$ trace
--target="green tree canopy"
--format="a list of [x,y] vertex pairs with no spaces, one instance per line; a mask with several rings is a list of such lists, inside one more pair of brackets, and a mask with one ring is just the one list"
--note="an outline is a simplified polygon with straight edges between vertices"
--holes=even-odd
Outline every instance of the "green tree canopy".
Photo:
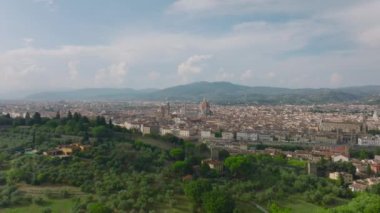
[[42,120],[41,116],[39,112],[35,112],[32,118],[33,122],[33,124],[42,124]]
[[172,166],[172,168],[176,174],[181,175],[185,175],[190,173],[191,172],[191,168],[187,161],[176,161]]
[[185,185],[184,190],[187,197],[195,203],[198,204],[200,204],[202,200],[202,195],[206,192],[210,191],[212,188],[212,187],[209,181],[204,179],[198,179],[200,180],[195,180],[190,182]]
[[364,193],[357,196],[359,197],[354,198],[351,202],[346,205],[338,207],[329,211],[332,213],[379,213],[380,211],[380,196],[378,195]]
[[94,137],[99,138],[106,137],[110,135],[110,133],[109,129],[108,129],[104,126],[97,126],[92,128],[92,133]]
[[184,158],[184,152],[182,148],[174,148],[170,150],[170,153],[169,153],[172,158],[176,160],[183,160]]
[[91,213],[112,213],[112,210],[100,203],[92,203],[87,206],[87,208],[88,212]]
[[214,190],[212,191],[204,194],[202,198],[203,204],[203,209],[204,209],[206,213],[231,213],[233,212],[235,207],[235,203],[233,199],[230,195],[230,194],[224,191],[220,190]]
[[254,168],[253,165],[253,159],[251,156],[247,155],[239,155],[235,156],[231,156],[226,159],[225,160],[224,164],[232,174],[233,176],[238,177],[246,177],[251,173],[252,173]]
[[229,152],[227,150],[223,149],[219,151],[219,160],[223,161],[224,160],[230,156]]

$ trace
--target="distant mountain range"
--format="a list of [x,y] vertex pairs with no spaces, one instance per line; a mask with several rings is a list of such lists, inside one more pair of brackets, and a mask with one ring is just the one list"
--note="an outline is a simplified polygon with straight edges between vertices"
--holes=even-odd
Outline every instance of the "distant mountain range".
[[189,84],[171,87],[164,89],[154,89],[138,90],[126,88],[124,89],[104,88],[84,89],[56,92],[46,92],[34,94],[26,97],[29,100],[86,100],[90,101],[99,100],[140,100],[163,101],[184,101],[197,102],[205,98],[215,103],[228,104],[242,104],[246,103],[269,104],[311,104],[334,103],[357,103],[380,104],[380,86],[369,86],[351,87],[332,89],[327,88],[315,89],[294,89],[270,87],[252,87],[234,84],[227,82],[199,82]]
[[89,88],[83,89],[64,91],[52,92],[43,92],[30,95],[25,98],[31,100],[112,100],[133,99],[138,97],[141,95],[155,91],[154,89],[148,90],[136,90],[128,88],[119,89],[115,88]]

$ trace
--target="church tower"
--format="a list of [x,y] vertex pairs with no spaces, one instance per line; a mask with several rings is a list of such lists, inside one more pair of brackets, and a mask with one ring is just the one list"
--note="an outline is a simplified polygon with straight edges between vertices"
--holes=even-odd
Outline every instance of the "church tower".
[[379,119],[378,114],[376,109],[373,114],[373,120],[377,122],[378,120],[379,122]]

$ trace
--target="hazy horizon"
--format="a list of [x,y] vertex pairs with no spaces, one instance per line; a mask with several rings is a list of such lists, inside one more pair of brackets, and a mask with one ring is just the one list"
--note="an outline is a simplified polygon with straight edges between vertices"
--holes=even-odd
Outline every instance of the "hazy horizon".
[[225,81],[248,86],[262,86],[288,88],[334,88],[367,85],[380,85],[379,61],[380,49],[380,2],[373,0],[356,1],[352,0],[339,0],[332,2],[307,2],[300,0],[271,0],[267,1],[247,0],[193,0],[127,1],[117,0],[113,1],[79,2],[71,0],[22,0],[9,1],[1,0],[0,15],[0,66],[0,98],[19,97],[26,93],[87,88],[132,88],[136,89],[155,88],[160,89],[200,81]]
[[7,93],[0,93],[0,100],[20,100],[25,98],[31,95],[48,93],[73,92],[84,90],[104,90],[111,89],[109,90],[115,89],[120,90],[129,89],[137,91],[151,90],[153,91],[158,90],[156,91],[172,88],[179,86],[183,86],[200,83],[204,83],[204,82],[212,84],[213,83],[223,83],[232,84],[240,86],[246,86],[255,88],[256,87],[270,88],[289,89],[295,89],[293,90],[302,89],[317,89],[315,90],[322,89],[339,89],[350,88],[373,87],[380,87],[380,85],[355,85],[343,87],[319,87],[315,88],[307,87],[292,88],[288,87],[278,87],[274,86],[256,85],[248,85],[231,82],[225,81],[196,81],[198,82],[193,82],[186,84],[181,84],[173,85],[168,87],[160,88],[143,88],[117,87],[94,87],[72,88],[59,88],[47,90],[37,90],[35,91],[31,90],[19,91],[15,91]]

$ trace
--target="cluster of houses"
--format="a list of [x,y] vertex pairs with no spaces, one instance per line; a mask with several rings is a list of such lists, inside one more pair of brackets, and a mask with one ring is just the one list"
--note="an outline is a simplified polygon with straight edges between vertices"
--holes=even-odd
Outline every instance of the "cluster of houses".
[[171,134],[182,138],[192,138],[196,137],[197,133],[197,131],[193,129],[170,128],[168,128],[160,127],[159,124],[155,123],[151,123],[143,124],[138,123],[124,122],[126,123],[119,125],[129,130],[134,130],[139,131],[144,135],[152,134],[161,135]]
[[[377,156],[373,159],[361,160],[349,158],[349,146],[345,145],[338,145],[336,146],[317,146],[310,150],[305,150],[285,151],[273,148],[267,148],[263,150],[251,150],[241,153],[256,153],[267,154],[272,156],[279,155],[284,155],[288,158],[303,160],[308,162],[308,173],[312,175],[317,175],[316,163],[322,159],[328,159],[334,162],[351,162],[356,169],[355,173],[355,177],[360,179],[355,180],[352,174],[345,172],[331,172],[327,177],[333,180],[338,180],[341,178],[345,184],[349,184],[350,189],[355,192],[365,190],[376,184],[380,184],[380,177],[375,177],[380,174],[380,156]],[[219,171],[223,171],[223,164],[219,161],[211,158],[201,162],[208,165],[212,169]]]
[[127,129],[140,131],[143,135],[150,134],[165,135],[170,134],[187,139],[216,140],[222,140],[231,142],[235,141],[248,142],[289,142],[303,144],[308,144],[312,143],[319,144],[330,144],[328,145],[344,144],[364,146],[380,146],[380,135],[376,136],[369,136],[363,132],[363,128],[360,124],[352,123],[347,123],[329,122],[323,121],[320,128],[316,131],[311,133],[302,133],[278,131],[266,132],[268,131],[238,130],[234,131],[230,130],[226,130],[222,131],[203,128],[201,124],[193,124],[195,125],[186,124],[191,121],[184,122],[178,118],[174,118],[180,121],[174,121],[179,125],[165,125],[165,122],[144,121],[134,122],[125,122],[119,125]]
[[74,144],[65,145],[61,145],[57,147],[54,149],[43,152],[44,157],[45,156],[48,156],[62,158],[69,157],[75,152],[79,152],[88,150],[90,147],[90,145],[84,145],[77,143],[72,143]]
[[[143,135],[148,134],[156,134],[163,135],[170,134],[187,139],[216,140],[223,140],[227,142],[243,142],[247,143],[251,142],[274,143],[272,142],[285,143],[287,142],[299,144],[324,144],[333,145],[342,144],[366,146],[380,146],[380,136],[369,136],[366,131],[380,128],[380,122],[375,110],[373,118],[349,116],[345,118],[341,116],[338,120],[335,117],[323,118],[316,116],[295,119],[300,124],[299,128],[293,129],[288,126],[289,123],[283,123],[284,120],[277,120],[273,117],[281,115],[272,110],[266,109],[266,111],[255,111],[254,108],[236,108],[220,110],[219,115],[194,118],[189,117],[175,112],[171,112],[171,106],[168,104],[160,106],[158,116],[136,116],[119,125],[128,129],[134,129],[140,131]],[[255,121],[245,120],[253,114],[247,113],[252,109],[258,116],[262,116],[266,113],[270,112],[267,117]],[[285,108],[284,115],[290,124],[292,121],[287,114],[294,111]],[[306,115],[300,114],[301,117]],[[290,129],[284,128],[289,127]],[[207,106],[207,104],[202,105]]]
[[342,179],[344,183],[349,184],[353,182],[353,175],[349,173],[345,172],[331,172],[333,173],[329,173],[329,179],[335,180],[339,180],[340,178]]
[[345,184],[349,184],[349,189],[354,192],[361,192],[366,190],[375,185],[380,184],[380,177],[371,177],[360,179],[354,180],[353,175],[345,172],[331,172],[333,173],[329,173],[329,179],[336,180],[342,179]]
[[358,139],[358,145],[361,146],[380,146],[380,135],[376,135],[374,136],[365,136]]
[[205,139],[211,139],[220,138],[218,139],[233,141],[231,140],[242,141],[269,141],[267,142],[273,141],[274,137],[269,134],[260,134],[252,132],[234,132],[230,131],[214,132],[210,130],[199,130],[195,128],[178,128],[162,127],[157,123],[151,122],[146,124],[140,123],[125,122],[125,123],[119,125],[125,128],[131,130],[133,129],[139,131],[144,135],[151,134],[155,134],[162,135],[171,134],[182,138]]
[[380,184],[380,177],[376,177],[380,174],[380,156],[377,156],[373,159],[362,160],[354,159],[350,159],[348,153],[348,146],[336,146],[334,147],[324,147],[314,148],[313,150],[309,151],[302,150],[302,151],[297,150],[293,152],[283,151],[277,149],[269,148],[260,151],[260,152],[272,155],[283,154],[290,158],[294,158],[301,159],[308,161],[308,170],[309,174],[316,174],[316,167],[313,168],[313,163],[317,162],[323,158],[325,159],[329,159],[334,162],[351,162],[356,169],[355,174],[359,179],[355,180],[353,175],[349,173],[345,172],[333,172],[329,173],[329,178],[333,180],[339,180],[340,178],[345,182],[343,183],[349,184],[349,188],[354,192],[363,191],[367,189],[376,184]]
[[[353,191],[363,191],[373,185],[380,183],[380,177],[374,177],[380,175],[380,156],[377,156],[373,159],[362,160],[354,159],[350,159],[348,154],[348,146],[337,146],[333,147],[319,147],[309,151],[301,150],[303,151],[285,152],[280,150],[272,149],[267,149],[263,152],[273,155],[280,153],[285,154],[289,157],[306,160],[309,162],[309,168],[312,167],[312,162],[317,162],[323,158],[332,160],[334,162],[351,162],[356,169],[355,176],[361,179],[356,180],[355,181],[353,175],[345,172],[333,172],[329,174],[329,178],[334,180],[343,179],[344,183],[349,184],[349,188]],[[309,173],[312,174],[316,172],[316,169],[308,169]]]
[[373,178],[360,179],[352,182],[352,184],[348,187],[354,192],[359,192],[364,191],[372,186],[379,184],[380,184],[380,177],[371,177]]
[[202,164],[206,164],[208,165],[210,169],[214,170],[219,173],[221,173],[223,170],[223,162],[220,161],[215,159],[206,159],[208,160],[204,160],[203,159]]

